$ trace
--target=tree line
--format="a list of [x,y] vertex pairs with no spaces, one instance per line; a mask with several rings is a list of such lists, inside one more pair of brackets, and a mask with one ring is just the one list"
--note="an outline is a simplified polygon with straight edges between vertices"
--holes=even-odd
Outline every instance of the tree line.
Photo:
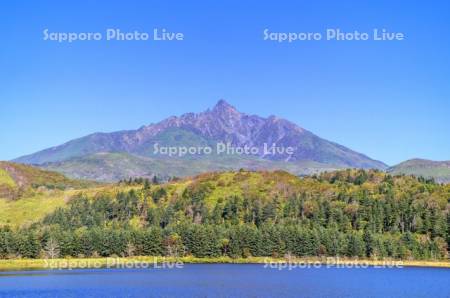
[[376,172],[363,170],[326,173],[301,182],[308,183],[307,191],[291,192],[286,196],[274,195],[268,199],[238,194],[228,194],[211,201],[211,195],[220,185],[207,180],[187,187],[180,195],[172,194],[170,186],[151,184],[142,179],[142,187],[114,195],[100,194],[94,198],[81,195],[71,200],[66,208],[60,208],[45,217],[42,221],[22,229],[0,228],[0,258],[24,257],[29,258],[70,256],[74,257],[156,255],[208,257],[228,256],[233,257],[266,256],[280,257],[287,254],[297,256],[341,256],[367,258],[382,257],[405,259],[442,259],[448,257],[450,217],[448,211],[449,189],[432,181],[402,176],[394,177]]

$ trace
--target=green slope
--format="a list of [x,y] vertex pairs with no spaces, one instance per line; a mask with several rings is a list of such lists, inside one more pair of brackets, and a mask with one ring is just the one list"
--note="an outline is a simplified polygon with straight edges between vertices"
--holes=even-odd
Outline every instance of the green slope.
[[[448,235],[447,222],[448,198],[450,194],[450,185],[441,185],[408,176],[392,176],[380,171],[344,170],[303,178],[281,171],[241,171],[208,173],[160,185],[136,182],[115,184],[84,190],[82,196],[66,190],[67,199],[56,199],[49,194],[39,198],[0,202],[0,224],[12,225],[13,229],[0,229],[4,239],[37,239],[28,246],[11,246],[9,241],[0,242],[0,258],[10,256],[35,258],[48,246],[46,242],[49,236],[59,244],[61,257],[129,255],[173,255],[174,246],[184,255],[199,257],[219,257],[282,256],[286,254],[297,256],[341,256],[365,258],[424,259],[446,259],[448,255],[447,244]],[[15,228],[28,224],[26,229]],[[28,225],[34,220],[36,224]]]
[[0,161],[0,199],[4,198],[15,199],[26,196],[29,196],[34,193],[45,189],[50,190],[59,189],[57,190],[73,189],[77,189],[89,187],[95,185],[96,183],[88,181],[76,180],[70,179],[59,173],[50,171],[46,171],[35,167],[10,162]]
[[155,175],[165,177],[181,177],[197,175],[204,172],[217,171],[238,170],[242,168],[254,170],[285,170],[297,175],[305,175],[338,169],[339,167],[334,167],[310,161],[295,162],[274,161],[264,160],[249,156],[233,156],[219,155],[204,156],[200,159],[178,158],[152,158],[132,155],[124,153],[98,153],[86,157],[78,158],[62,162],[45,164],[42,167],[46,169],[59,172],[71,178],[95,180],[106,182],[112,182],[133,177],[145,177],[150,178]]
[[401,163],[388,169],[387,172],[396,175],[404,174],[405,175],[413,175],[419,177],[429,178],[433,178],[436,182],[443,183],[450,183],[450,161],[435,161],[420,159],[413,159]]
[[[318,208],[316,198],[326,198],[344,208],[346,212],[353,212],[351,207],[356,205],[350,201],[360,197],[362,192],[375,199],[382,197],[387,189],[397,198],[402,198],[403,194],[422,193],[416,198],[430,202],[434,200],[433,206],[441,206],[445,208],[450,190],[450,185],[441,186],[432,184],[427,184],[411,177],[396,177],[390,180],[386,173],[375,171],[347,170],[324,173],[317,177],[299,177],[284,171],[242,171],[211,172],[160,185],[152,185],[151,190],[146,196],[152,196],[146,202],[151,205],[152,200],[159,189],[164,188],[162,204],[175,204],[179,200],[183,200],[187,197],[197,198],[201,197],[205,207],[211,212],[218,203],[237,197],[260,201],[264,204],[277,200],[283,206],[289,199],[304,194],[311,202],[311,208]],[[57,189],[31,192],[24,196],[15,200],[0,199],[0,226],[6,224],[17,226],[37,221],[53,211],[58,207],[63,207],[81,192],[92,199],[103,196],[111,197],[120,192],[126,192],[132,189],[139,191],[142,189],[142,184],[120,184],[91,184],[89,188],[61,190]],[[53,177],[54,173],[49,172],[47,177]],[[74,183],[81,183],[76,181],[70,180]],[[341,196],[336,195],[341,192]]]

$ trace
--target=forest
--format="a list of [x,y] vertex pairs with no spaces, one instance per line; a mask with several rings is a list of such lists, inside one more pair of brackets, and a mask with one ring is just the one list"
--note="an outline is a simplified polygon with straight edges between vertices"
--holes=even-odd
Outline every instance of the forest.
[[448,258],[450,216],[449,211],[450,187],[430,180],[408,176],[392,176],[376,170],[346,170],[305,177],[297,177],[284,172],[254,172],[241,170],[237,172],[209,173],[194,178],[161,183],[157,180],[135,179],[119,182],[122,190],[115,193],[107,192],[91,195],[81,192],[71,199],[66,206],[57,209],[36,223],[18,228],[6,226],[0,227],[0,259],[29,258],[132,256],[188,256],[213,258],[223,256],[242,258],[253,256],[283,257],[287,254],[300,257],[317,256],[336,256],[366,258],[387,258],[411,260],[435,260]]

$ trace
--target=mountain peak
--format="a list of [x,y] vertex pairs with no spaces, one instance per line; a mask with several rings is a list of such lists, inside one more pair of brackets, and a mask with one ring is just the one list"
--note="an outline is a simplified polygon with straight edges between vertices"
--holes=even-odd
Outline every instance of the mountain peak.
[[216,104],[215,107],[230,107],[235,108],[225,100],[224,99],[220,99]]
[[223,99],[220,99],[216,104],[213,109],[213,112],[226,113],[239,113],[236,108]]
[[342,146],[323,139],[287,120],[273,116],[268,118],[242,113],[226,101],[221,98],[213,108],[199,113],[187,113],[180,116],[167,118],[158,123],[148,125],[138,130],[125,131],[91,135],[68,142],[60,146],[44,150],[35,154],[19,158],[15,161],[27,163],[41,164],[49,162],[58,162],[102,152],[122,152],[154,158],[153,145],[160,143],[166,146],[195,146],[213,142],[229,144],[235,147],[255,147],[262,153],[265,147],[275,144],[279,148],[294,148],[294,153],[278,152],[262,156],[262,158],[275,161],[287,159],[291,162],[308,161],[323,163],[331,166],[385,169],[386,165]]

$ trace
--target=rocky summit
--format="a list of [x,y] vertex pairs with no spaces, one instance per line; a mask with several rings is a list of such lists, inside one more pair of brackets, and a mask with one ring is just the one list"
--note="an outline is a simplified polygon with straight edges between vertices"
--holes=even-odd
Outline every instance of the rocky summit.
[[[214,170],[214,164],[221,164],[215,160],[223,157],[215,155],[198,155],[168,156],[154,153],[156,146],[165,147],[214,147],[219,143],[238,148],[249,148],[253,149],[232,158],[231,168],[247,167],[249,158],[260,168],[264,168],[264,162],[271,162],[271,168],[278,168],[274,164],[278,163],[280,168],[285,168],[291,166],[304,168],[306,163],[326,169],[335,168],[367,168],[384,169],[388,167],[382,162],[372,159],[365,155],[333,142],[324,139],[290,121],[274,116],[264,117],[243,113],[224,100],[219,100],[213,108],[199,113],[187,113],[180,116],[173,116],[154,124],[144,125],[140,129],[107,133],[96,133],[70,141],[61,145],[40,151],[14,160],[21,163],[40,165],[57,171],[64,168],[64,173],[71,176],[70,167],[63,163],[68,162],[72,165],[78,161],[90,160],[90,167],[94,162],[92,156],[105,156],[97,154],[119,153],[123,156],[130,155],[138,159],[143,158],[158,162],[161,167],[175,167],[172,172],[177,173],[175,162],[180,166],[179,177],[184,174],[183,168],[187,166],[186,162],[195,159],[200,162],[208,162],[208,170]],[[148,169],[147,174],[156,175],[155,169]],[[126,171],[126,163],[121,162],[121,167]],[[202,168],[198,165],[198,170],[193,173],[201,172]]]

